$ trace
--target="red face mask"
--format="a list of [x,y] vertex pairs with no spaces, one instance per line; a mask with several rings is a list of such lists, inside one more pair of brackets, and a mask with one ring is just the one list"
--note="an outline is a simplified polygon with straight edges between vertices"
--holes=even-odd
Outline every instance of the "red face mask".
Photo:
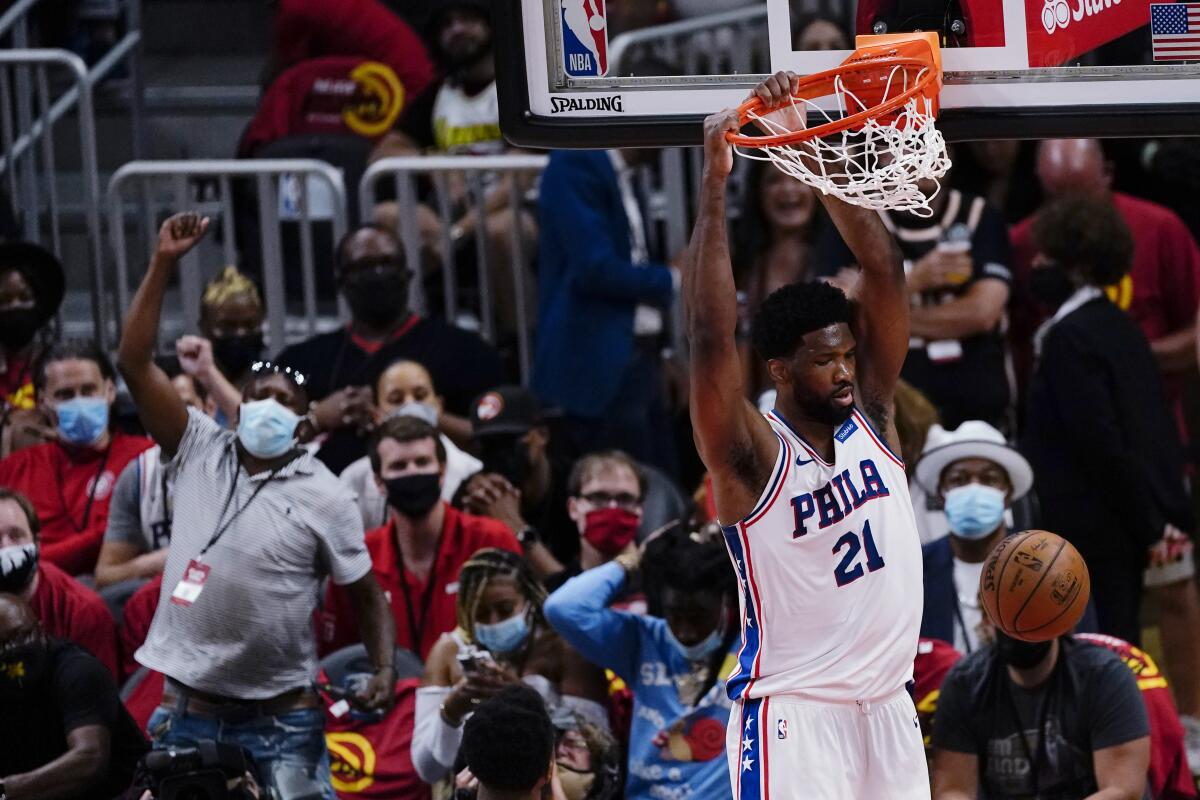
[[635,537],[640,521],[639,516],[627,510],[617,507],[607,507],[594,510],[588,513],[585,520],[584,539],[606,557],[613,557],[623,551]]

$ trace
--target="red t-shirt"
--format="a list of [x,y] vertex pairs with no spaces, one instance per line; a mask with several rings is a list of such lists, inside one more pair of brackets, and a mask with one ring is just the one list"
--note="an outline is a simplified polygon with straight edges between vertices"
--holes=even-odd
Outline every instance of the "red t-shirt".
[[[396,625],[396,646],[414,650],[423,661],[438,638],[456,627],[456,608],[459,570],[472,554],[483,548],[498,548],[521,554],[520,545],[508,527],[499,521],[464,513],[446,504],[441,545],[430,575],[435,582],[430,591],[427,616],[423,621],[421,611],[428,582],[423,582],[407,570],[401,571],[393,520],[366,534],[366,544],[372,558],[374,573],[390,604]],[[320,620],[319,649],[323,655],[361,641],[352,604],[344,588],[331,585]],[[408,607],[410,597],[413,604],[413,619],[420,630],[420,641],[414,646]]]
[[355,56],[381,61],[392,68],[404,88],[406,105],[432,84],[435,78],[435,70],[423,41],[414,29],[376,0],[278,0],[273,29],[274,53],[281,71],[304,60],[334,56]]
[[89,574],[94,570],[107,524],[110,498],[117,479],[127,463],[154,444],[149,438],[118,433],[113,434],[109,449],[105,453],[83,448],[68,448],[58,442],[50,442],[18,451],[0,461],[0,485],[22,493],[31,501],[41,522],[41,559],[61,568],[71,575]]
[[[1129,228],[1134,241],[1134,255],[1129,275],[1118,285],[1110,289],[1110,297],[1136,321],[1150,342],[1194,324],[1200,292],[1200,249],[1182,220],[1166,207],[1114,191],[1113,203]],[[1032,336],[1048,314],[1029,293],[1029,275],[1036,250],[1032,240],[1033,215],[1017,224],[1011,230],[1013,274],[1010,331],[1018,376],[1024,382],[1032,372]],[[1168,376],[1166,387],[1169,402],[1177,409],[1181,394],[1181,385],[1176,376]]]
[[1117,655],[1133,672],[1147,709],[1151,732],[1151,754],[1148,778],[1150,783],[1152,796],[1161,800],[1179,800],[1198,796],[1188,766],[1184,741],[1184,731],[1165,678],[1151,658],[1138,648],[1118,638],[1099,634],[1074,634],[1074,639],[1108,649]]
[[914,665],[912,693],[925,743],[929,747],[932,728],[941,686],[947,673],[962,656],[950,643],[938,639],[920,638]]
[[407,800],[429,800],[431,787],[421,780],[412,763],[411,748],[415,719],[415,695],[420,679],[408,679],[397,682],[395,689],[395,708],[382,720],[372,723],[355,720],[349,713],[338,717],[329,712],[330,703],[326,703],[326,742],[330,757],[333,788],[342,800],[403,798]]
[[106,603],[95,593],[52,564],[41,562],[38,567],[38,585],[30,601],[30,606],[48,635],[76,643],[88,651],[110,670],[115,679],[119,681],[116,625]]

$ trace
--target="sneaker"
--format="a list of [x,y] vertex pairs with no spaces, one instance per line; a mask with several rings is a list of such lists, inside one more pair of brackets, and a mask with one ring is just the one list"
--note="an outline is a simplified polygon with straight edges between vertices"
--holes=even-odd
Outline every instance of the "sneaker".
[[1185,733],[1185,749],[1189,768],[1193,775],[1200,775],[1200,718],[1181,714],[1180,719],[1183,725]]

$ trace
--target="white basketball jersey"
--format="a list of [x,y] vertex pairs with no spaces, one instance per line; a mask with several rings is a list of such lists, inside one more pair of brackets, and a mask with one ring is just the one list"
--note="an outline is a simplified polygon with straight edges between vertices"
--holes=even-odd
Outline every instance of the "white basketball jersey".
[[736,669],[727,683],[732,700],[784,695],[824,702],[872,701],[892,695],[912,679],[923,604],[921,549],[902,461],[893,454],[857,408],[834,434],[835,460],[830,465],[774,410],[766,417],[780,440],[780,451],[768,485],[750,515],[736,525],[724,527],[725,539],[740,580],[743,639]]

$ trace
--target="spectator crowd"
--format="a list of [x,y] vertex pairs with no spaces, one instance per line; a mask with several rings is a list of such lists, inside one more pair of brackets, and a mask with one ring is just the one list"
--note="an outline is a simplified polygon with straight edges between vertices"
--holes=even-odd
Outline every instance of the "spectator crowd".
[[[548,797],[582,800],[730,797],[726,680],[738,664],[744,600],[690,435],[685,386],[688,361],[671,336],[684,257],[664,250],[640,177],[658,164],[655,150],[554,151],[543,173],[514,192],[498,175],[439,183],[410,206],[383,196],[329,252],[329,282],[350,313],[344,325],[290,344],[269,327],[257,271],[225,265],[204,288],[194,335],[160,341],[164,296],[211,222],[186,210],[163,221],[152,259],[124,320],[118,352],[58,335],[65,269],[51,253],[32,242],[0,242],[0,797],[142,798],[207,763],[249,796],[260,786],[330,798]],[[1138,159],[1084,139],[960,144],[930,217],[880,211],[906,262],[912,330],[896,418],[924,555],[924,612],[913,683],[937,798],[1195,798],[1200,765],[1200,605],[1194,559],[1200,257],[1196,234],[1153,178],[1155,146]],[[455,0],[392,12],[372,0],[345,1],[346,20],[321,21],[315,0],[280,0],[268,92],[241,148],[260,152],[297,121],[270,108],[360,58],[377,59],[411,91],[404,107],[368,138],[369,157],[430,152],[472,155],[512,152],[499,131],[489,3]],[[811,190],[761,162],[750,162],[735,186],[732,250],[747,400],[768,413],[774,404],[770,375],[752,352],[749,321],[771,293],[794,282],[827,281],[854,298],[859,269]],[[1088,561],[1093,600],[1074,634],[1033,645],[993,629],[977,596],[984,560],[1002,538],[1035,527],[1065,536]],[[453,318],[416,311],[414,285],[435,301],[449,273],[476,302]],[[518,300],[537,310],[528,386],[513,367]],[[806,48],[843,47],[838,26],[806,17],[794,33]],[[394,231],[414,222],[422,246],[407,251]],[[196,748],[196,765],[147,753]],[[481,336],[480,308],[496,305],[495,330]]]

